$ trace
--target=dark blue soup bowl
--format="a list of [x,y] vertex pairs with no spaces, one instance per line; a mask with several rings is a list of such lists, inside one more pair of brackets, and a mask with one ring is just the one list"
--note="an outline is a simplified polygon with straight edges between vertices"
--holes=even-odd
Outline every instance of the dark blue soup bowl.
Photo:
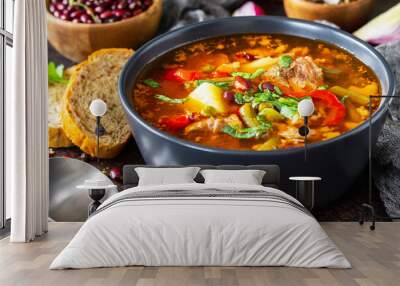
[[[220,36],[249,33],[254,34],[284,34],[319,40],[333,44],[348,51],[372,69],[379,79],[383,95],[394,95],[395,89],[395,84],[393,75],[385,60],[374,48],[343,31],[320,24],[280,17],[268,17],[237,17],[220,19],[192,25],[166,33],[152,40],[138,50],[125,66],[120,76],[119,85],[119,94],[128,121],[133,131],[137,144],[146,163],[158,165],[219,164],[278,164],[281,169],[281,184],[282,190],[294,194],[294,185],[288,181],[289,176],[304,175],[320,176],[323,180],[317,184],[316,197],[316,206],[321,207],[337,199],[351,189],[355,181],[363,171],[368,163],[369,129],[368,121],[354,129],[338,137],[325,141],[308,145],[308,160],[304,162],[304,148],[296,148],[261,152],[251,151],[239,151],[205,147],[173,136],[153,127],[138,114],[132,101],[132,95],[133,89],[143,69],[157,58],[174,49],[193,42]],[[385,121],[390,102],[390,98],[385,98],[372,118],[372,141],[374,145]]]

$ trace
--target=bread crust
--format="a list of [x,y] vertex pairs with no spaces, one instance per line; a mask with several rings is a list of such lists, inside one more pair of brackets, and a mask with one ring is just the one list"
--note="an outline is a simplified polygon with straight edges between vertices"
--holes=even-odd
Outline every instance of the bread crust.
[[[48,124],[48,144],[50,148],[61,148],[70,147],[74,145],[65,134],[62,126],[60,114],[64,98],[64,94],[67,88],[67,84],[61,83],[51,83],[48,88],[49,92],[48,105],[49,103]],[[69,79],[75,68],[74,66],[65,70],[64,75],[65,79]]]
[[[124,49],[115,48],[111,49],[104,49],[97,51],[89,56],[87,60],[78,65],[75,71],[72,75],[65,93],[64,105],[62,109],[61,115],[64,132],[70,140],[84,152],[92,156],[106,159],[115,157],[119,154],[130,138],[131,132],[118,97],[117,81],[122,65],[118,70],[118,74],[107,74],[110,78],[115,89],[109,94],[112,98],[107,98],[103,94],[97,95],[91,90],[89,94],[80,91],[86,87],[85,81],[89,80],[91,65],[103,57],[109,57],[103,59],[109,61],[111,56],[121,57],[125,59],[124,64],[133,53],[131,49]],[[100,137],[100,147],[97,155],[97,140],[95,132],[95,118],[90,114],[89,107],[90,101],[98,97],[105,101],[109,106],[108,111],[102,119],[102,124],[106,130],[106,134]],[[109,121],[113,119],[117,114],[119,120],[118,125],[109,127]],[[104,84],[101,80],[106,80],[102,77],[99,81],[99,85]]]
[[60,148],[69,147],[73,146],[73,144],[65,134],[63,128],[61,127],[50,127],[49,125],[48,130],[48,144],[50,148]]

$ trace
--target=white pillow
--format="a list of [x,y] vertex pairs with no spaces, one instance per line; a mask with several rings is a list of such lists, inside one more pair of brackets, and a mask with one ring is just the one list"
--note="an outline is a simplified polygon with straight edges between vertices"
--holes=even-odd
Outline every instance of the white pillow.
[[261,170],[221,170],[208,169],[200,171],[205,180],[205,184],[214,183],[228,183],[241,184],[258,185],[262,185],[262,180],[266,172]]
[[187,167],[165,168],[158,168],[136,167],[135,170],[139,177],[138,185],[141,186],[154,185],[177,184],[191,183],[195,183],[194,179],[198,173],[200,169],[199,167]]

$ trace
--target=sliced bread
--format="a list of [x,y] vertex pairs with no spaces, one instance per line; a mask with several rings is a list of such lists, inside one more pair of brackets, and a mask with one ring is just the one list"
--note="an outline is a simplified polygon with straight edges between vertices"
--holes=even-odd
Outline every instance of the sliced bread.
[[[64,105],[62,109],[61,115],[64,131],[71,141],[87,154],[101,158],[113,158],[119,153],[127,142],[131,135],[131,131],[129,127],[122,108],[118,94],[118,79],[122,68],[125,63],[133,54],[133,50],[115,48],[117,49],[104,49],[97,51],[89,56],[88,60],[80,64],[71,77],[65,96]],[[96,118],[90,113],[89,108],[91,101],[98,98],[106,102],[108,109],[106,113],[101,119],[101,123],[105,130],[104,134],[100,138],[99,150],[97,155],[97,143],[95,131],[96,127]]]
[[[69,139],[65,134],[63,129],[60,115],[62,107],[62,103],[64,99],[64,94],[67,88],[67,83],[51,83],[48,87],[48,141],[49,147],[54,148],[68,147],[73,146],[72,142]],[[68,80],[75,67],[72,67],[64,71],[64,77]]]

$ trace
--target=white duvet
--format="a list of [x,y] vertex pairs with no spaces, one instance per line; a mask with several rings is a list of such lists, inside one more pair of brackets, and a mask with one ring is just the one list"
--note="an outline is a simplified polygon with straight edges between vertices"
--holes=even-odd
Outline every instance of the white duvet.
[[[158,266],[280,266],[349,268],[350,264],[341,252],[330,239],[315,219],[310,214],[284,201],[287,200],[299,204],[295,199],[276,189],[261,186],[230,184],[180,184],[176,185],[134,187],[117,194],[106,200],[100,207],[99,212],[87,220],[73,239],[51,264],[50,269],[108,267],[135,265]],[[270,195],[284,198],[267,200],[261,198],[231,197],[194,197],[146,198],[130,200],[122,200],[132,195],[137,195],[137,192],[179,190],[206,192],[211,189],[219,191],[264,191]]]

